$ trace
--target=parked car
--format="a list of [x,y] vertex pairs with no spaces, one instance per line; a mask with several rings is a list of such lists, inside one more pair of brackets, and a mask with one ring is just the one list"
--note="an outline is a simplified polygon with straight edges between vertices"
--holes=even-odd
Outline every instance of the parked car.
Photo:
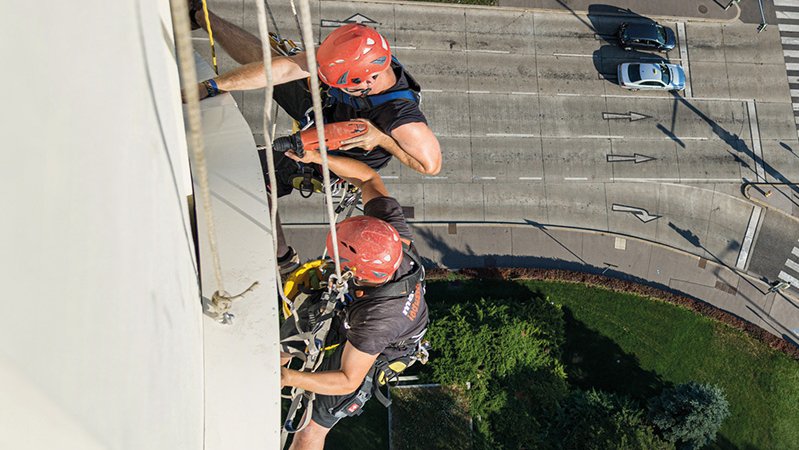
[[670,28],[662,26],[654,22],[648,22],[644,23],[624,23],[618,28],[617,35],[621,47],[628,51],[634,48],[663,51],[664,52],[671,50],[676,46],[676,37],[674,33]]
[[684,71],[681,65],[665,63],[623,63],[618,66],[617,72],[619,85],[624,88],[632,90],[684,90],[686,80]]

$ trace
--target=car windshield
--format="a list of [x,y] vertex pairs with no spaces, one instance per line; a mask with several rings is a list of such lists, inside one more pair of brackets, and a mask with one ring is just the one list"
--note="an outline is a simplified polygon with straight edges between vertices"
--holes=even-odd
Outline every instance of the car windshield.
[[655,28],[657,28],[658,40],[661,45],[665,45],[666,41],[667,41],[665,28],[659,25]]
[[632,82],[637,82],[641,80],[640,73],[640,66],[637,64],[631,64],[628,68],[628,75],[631,83]]
[[670,71],[668,67],[664,64],[660,65],[660,66],[662,78],[662,82],[666,85],[669,85],[671,81]]

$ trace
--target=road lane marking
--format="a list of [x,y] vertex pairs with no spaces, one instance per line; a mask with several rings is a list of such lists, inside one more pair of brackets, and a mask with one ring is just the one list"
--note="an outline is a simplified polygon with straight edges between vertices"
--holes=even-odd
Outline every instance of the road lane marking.
[[426,176],[423,178],[428,179],[448,179],[448,177],[446,176]]
[[688,59],[687,46],[687,36],[684,22],[677,22],[677,31],[680,50],[680,56],[683,63],[682,65],[685,75],[686,80],[685,87],[685,98],[692,98],[692,91],[690,73],[690,64]]
[[480,53],[484,53],[505,54],[510,54],[510,51],[504,50],[498,50],[478,49],[466,49],[465,52]]
[[511,133],[486,133],[486,137],[538,137],[538,135],[534,134],[529,134],[517,133],[519,134]]
[[755,205],[752,211],[741,248],[736,264],[736,268],[743,271],[746,266],[753,241],[755,232],[757,228],[762,211],[761,207]]
[[493,177],[483,176],[481,177],[475,177],[476,179],[485,180],[496,180],[496,177]]
[[612,177],[611,181],[638,182],[681,182],[685,183],[690,182],[698,183],[705,182],[734,182],[738,183],[741,182],[741,178],[671,178],[649,177]]
[[763,154],[761,145],[757,115],[755,102],[751,99],[747,104],[749,115],[750,134],[753,142],[754,158],[753,158],[756,165],[756,172],[759,182],[765,182],[765,171],[763,165]]
[[538,95],[538,93],[536,92],[528,92],[512,91],[511,94],[516,95]]
[[593,58],[593,54],[582,54],[562,53],[554,53],[551,55],[558,57],[558,56],[569,57],[588,57]]
[[490,91],[476,90],[466,90],[468,91],[464,91],[468,94],[488,94],[492,93]]
[[382,175],[381,178],[386,179],[399,179],[399,176]]
[[799,273],[799,264],[794,261],[790,259],[787,259],[785,265],[787,267],[793,270],[798,273]]
[[564,180],[567,181],[586,181],[589,179],[586,177],[564,177]]
[[542,177],[518,177],[519,180],[529,180],[538,181],[542,180]]
[[799,280],[783,271],[780,271],[778,278],[784,281],[789,283],[796,288],[799,288]]
[[414,46],[392,46],[392,48],[397,49],[411,50],[415,50],[418,48]]

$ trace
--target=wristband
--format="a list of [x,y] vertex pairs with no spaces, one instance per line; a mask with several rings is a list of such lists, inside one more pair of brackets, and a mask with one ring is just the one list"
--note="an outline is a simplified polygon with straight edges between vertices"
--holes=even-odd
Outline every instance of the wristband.
[[215,81],[212,79],[208,79],[210,80],[203,81],[202,83],[206,90],[208,98],[209,97],[213,97],[219,94],[219,90],[217,85]]

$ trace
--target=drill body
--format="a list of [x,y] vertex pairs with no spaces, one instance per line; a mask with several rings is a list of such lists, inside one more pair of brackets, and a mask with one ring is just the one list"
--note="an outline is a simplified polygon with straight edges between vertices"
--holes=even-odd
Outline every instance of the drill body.
[[[318,150],[320,146],[316,127],[275,139],[273,145],[273,151],[282,152],[293,150],[301,159],[304,155],[306,150]],[[327,124],[324,125],[325,135],[325,142],[327,150],[338,150],[342,145],[342,141],[365,134],[368,130],[367,123],[356,121],[346,121]]]

